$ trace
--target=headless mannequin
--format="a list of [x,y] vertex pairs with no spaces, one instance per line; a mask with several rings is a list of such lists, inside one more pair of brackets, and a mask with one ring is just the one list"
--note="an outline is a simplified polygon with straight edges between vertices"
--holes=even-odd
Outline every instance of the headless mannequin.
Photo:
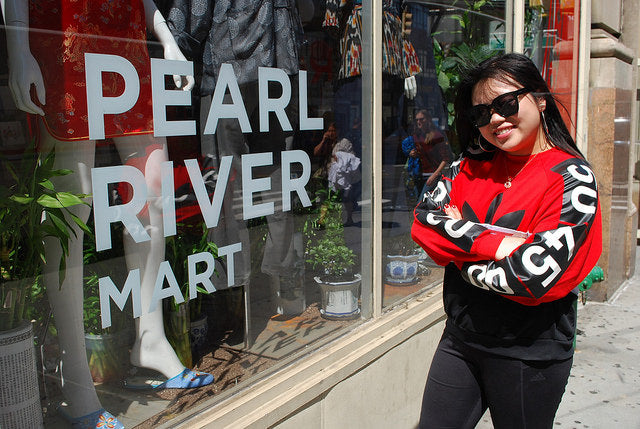
[[[168,17],[176,38],[185,52],[194,62],[202,64],[204,76],[200,85],[202,114],[207,115],[221,64],[232,63],[238,81],[242,99],[254,132],[246,136],[236,119],[220,119],[214,134],[202,134],[201,147],[203,156],[212,160],[217,169],[222,156],[233,156],[232,175],[235,179],[228,185],[222,209],[221,223],[211,233],[211,238],[219,245],[241,241],[243,251],[236,262],[235,285],[244,285],[248,290],[251,276],[251,249],[246,221],[233,208],[235,191],[242,184],[242,170],[240,163],[242,155],[261,152],[273,153],[274,166],[270,168],[256,169],[254,177],[270,178],[272,193],[280,195],[281,178],[280,155],[286,148],[287,135],[277,123],[270,124],[268,133],[256,134],[258,113],[258,66],[283,69],[290,77],[298,74],[297,36],[299,16],[297,4],[303,4],[306,16],[312,15],[313,2],[305,1],[285,1],[263,0],[251,2],[236,0],[225,2],[203,2],[199,0],[174,0]],[[305,309],[293,304],[290,309],[281,298],[287,292],[281,290],[279,276],[292,272],[294,259],[293,218],[290,213],[282,211],[281,201],[276,198],[274,202],[274,213],[267,216],[268,231],[261,270],[269,276],[275,312],[297,314]],[[231,43],[230,33],[238,40],[255,37],[260,43],[246,43],[240,47]],[[195,38],[202,46],[202,50],[189,54],[190,44]],[[225,103],[232,102],[228,93],[224,99]],[[250,20],[259,15],[261,20],[254,22]],[[238,54],[235,49],[247,49]],[[231,24],[239,26],[230,30]],[[227,19],[227,13],[234,18]],[[202,124],[206,122],[203,115]]]
[[[66,273],[63,283],[59,285],[58,268],[61,252],[60,246],[52,241],[46,242],[47,263],[43,268],[45,285],[57,328],[62,356],[61,368],[63,394],[68,404],[68,414],[73,418],[89,415],[102,409],[93,384],[85,353],[83,318],[83,233],[78,229],[70,239]],[[141,220],[150,236],[150,241],[137,243],[127,234],[124,241],[126,263],[129,269],[139,268],[141,273],[141,296],[142,308],[149,308],[153,293],[155,278],[164,255],[165,244],[160,207],[160,164],[167,159],[166,142],[149,134],[113,136],[114,143],[123,163],[130,158],[144,156],[143,171],[148,189],[148,210],[145,218]],[[6,25],[10,75],[9,84],[17,108],[28,113],[44,116],[44,111],[31,98],[30,91],[33,84],[38,102],[45,106],[45,89],[40,66],[32,54],[29,45],[29,5],[27,0],[5,0],[3,9]],[[165,337],[161,305],[154,312],[144,314],[135,320],[136,338],[130,358],[133,365],[153,369],[171,379],[185,369]],[[95,158],[95,141],[87,140],[61,141],[50,134],[42,121],[38,121],[40,125],[40,147],[45,154],[55,147],[56,153],[56,168],[71,169],[76,174],[55,178],[56,189],[91,194],[91,171]],[[165,59],[185,60],[163,19],[152,0],[144,0],[144,10],[147,24],[163,46]],[[174,76],[175,85],[189,91],[194,84],[193,77]],[[71,209],[84,221],[88,219],[90,206],[76,206]]]

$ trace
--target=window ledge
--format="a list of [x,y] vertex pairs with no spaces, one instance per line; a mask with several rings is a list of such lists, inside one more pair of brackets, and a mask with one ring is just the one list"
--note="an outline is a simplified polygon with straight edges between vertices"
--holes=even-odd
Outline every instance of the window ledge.
[[160,427],[194,428],[198,427],[235,428],[259,428],[271,426],[338,384],[409,338],[443,320],[445,316],[442,304],[442,288],[437,286],[375,319],[365,322],[329,344],[295,360],[278,371],[260,380],[247,383],[246,387],[225,399],[213,399],[197,406],[183,416],[178,416]]

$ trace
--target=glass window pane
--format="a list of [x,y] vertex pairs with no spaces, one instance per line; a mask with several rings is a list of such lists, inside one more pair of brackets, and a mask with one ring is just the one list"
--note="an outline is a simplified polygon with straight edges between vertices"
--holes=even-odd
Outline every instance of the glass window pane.
[[[504,50],[505,38],[504,2],[478,1],[405,1],[403,9],[391,9],[391,2],[387,10],[396,13],[399,21],[396,29],[402,41],[402,51],[406,59],[413,51],[418,67],[410,73],[398,74],[389,71],[383,75],[383,160],[383,249],[385,269],[383,285],[384,305],[389,306],[414,293],[436,285],[442,281],[443,269],[435,264],[411,239],[410,234],[414,208],[422,193],[434,188],[441,171],[459,155],[459,145],[454,131],[453,98],[463,65],[476,62]],[[404,88],[413,86],[414,79],[417,90],[415,96]]]
[[[0,179],[2,254],[0,332],[11,327],[9,320],[33,320],[37,347],[42,347],[43,404],[66,403],[60,412],[46,411],[44,425],[58,427],[64,415],[86,415],[104,407],[128,427],[140,424],[153,426],[262,373],[341,334],[372,313],[370,275],[363,285],[360,275],[370,268],[370,212],[370,161],[363,160],[362,127],[372,127],[363,111],[362,73],[372,67],[361,62],[362,35],[372,32],[361,15],[371,6],[345,6],[339,1],[281,1],[231,2],[228,10],[200,0],[156,1],[162,18],[147,30],[152,2],[45,0],[8,13],[16,22],[29,23],[29,29],[11,27],[0,34],[3,56],[24,59],[0,65],[4,83],[12,76],[26,76],[25,80],[12,79],[15,100],[7,86],[0,88],[0,151],[4,165]],[[60,387],[60,362],[66,386]]]
[[577,62],[579,50],[579,20],[580,0],[569,1],[559,0],[531,0],[527,2],[525,13],[525,52],[538,66],[553,93],[566,109],[561,109],[562,114],[569,129],[575,138],[575,125],[577,121],[577,91],[578,71]]

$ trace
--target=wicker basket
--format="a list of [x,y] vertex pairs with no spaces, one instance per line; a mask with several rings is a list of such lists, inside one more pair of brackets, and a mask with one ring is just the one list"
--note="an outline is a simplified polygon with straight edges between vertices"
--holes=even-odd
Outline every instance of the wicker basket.
[[0,332],[0,390],[0,428],[9,429],[38,428],[42,427],[42,410],[40,402],[38,378],[32,328],[31,323],[25,321],[18,327],[12,330]]

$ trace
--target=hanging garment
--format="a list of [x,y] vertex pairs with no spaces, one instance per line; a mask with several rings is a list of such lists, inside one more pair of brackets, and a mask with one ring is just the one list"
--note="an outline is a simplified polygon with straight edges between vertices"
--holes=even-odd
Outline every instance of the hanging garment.
[[[123,57],[133,64],[138,74],[140,83],[140,93],[135,106],[124,114],[105,115],[105,134],[107,138],[131,134],[151,133],[153,129],[151,92],[150,63],[146,42],[146,31],[144,7],[142,1],[106,0],[99,1],[79,0],[30,0],[30,50],[40,66],[46,92],[46,104],[42,107],[45,113],[44,121],[51,135],[60,140],[79,140],[88,139],[88,124],[84,58],[85,53],[111,54]],[[103,73],[103,93],[105,97],[114,97],[123,93],[124,79],[116,73]]]
[[175,0],[171,8],[168,17],[168,24],[181,49],[188,59],[202,63],[203,73],[200,89],[201,95],[209,95],[213,93],[221,64],[226,63],[232,64],[238,83],[242,84],[257,80],[258,67],[275,67],[283,70],[289,75],[297,74],[299,67],[298,53],[302,32],[302,26],[294,0],[260,0],[256,1],[240,0],[215,1],[210,0]]
[[[417,55],[410,41],[402,37],[401,17],[401,0],[384,0],[382,25],[383,29],[383,72],[399,77],[404,78],[416,75],[421,71]],[[344,13],[349,3],[345,0],[327,0],[323,28],[337,28],[340,32],[340,49],[341,59],[338,78],[346,78],[361,75],[362,71],[361,59],[362,45],[362,0],[355,0],[350,14],[345,22],[344,29],[340,29],[340,15]]]

